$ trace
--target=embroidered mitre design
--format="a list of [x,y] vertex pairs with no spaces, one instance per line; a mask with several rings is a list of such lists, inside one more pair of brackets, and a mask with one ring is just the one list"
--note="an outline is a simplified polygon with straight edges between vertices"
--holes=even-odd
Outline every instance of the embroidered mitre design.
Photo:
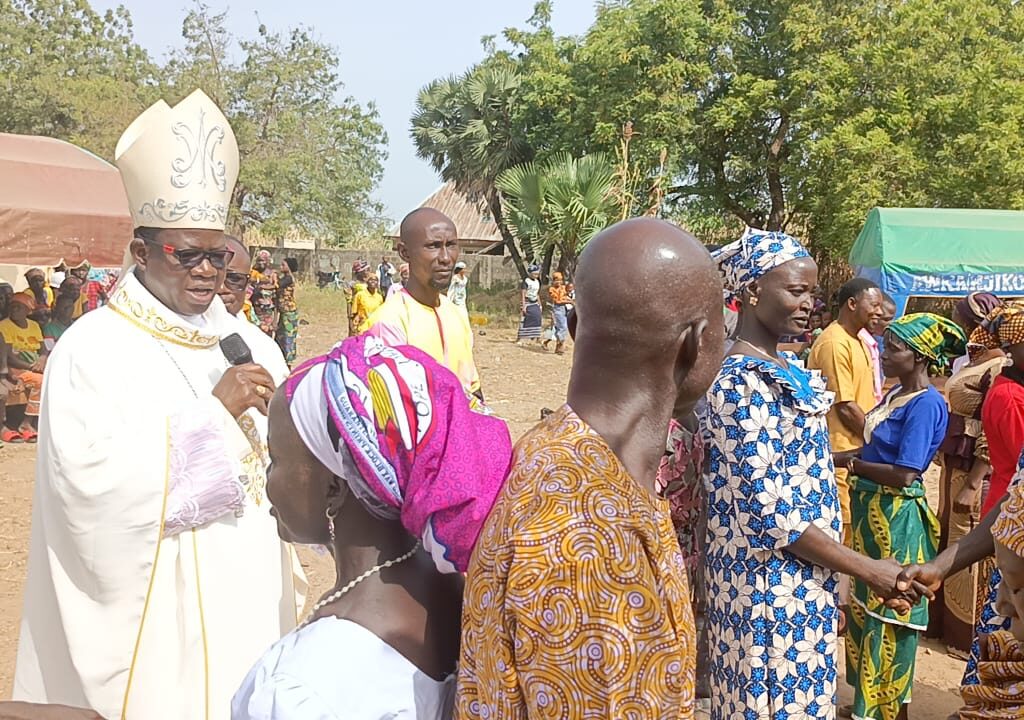
[[115,163],[121,173],[135,226],[224,230],[231,198],[239,170],[238,146],[232,129],[220,109],[199,89],[172,108],[161,99],[135,119],[122,135],[115,150]]

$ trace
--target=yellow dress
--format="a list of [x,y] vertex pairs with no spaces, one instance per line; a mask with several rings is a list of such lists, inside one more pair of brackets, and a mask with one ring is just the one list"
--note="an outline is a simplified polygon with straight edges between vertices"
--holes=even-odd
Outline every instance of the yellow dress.
[[459,720],[624,718],[643,720],[693,718],[695,659],[695,630],[686,574],[666,503],[637,485],[602,438],[565,405],[521,439],[514,454],[512,472],[483,529],[470,564],[464,598],[460,668],[455,717]]
[[352,303],[353,327],[360,328],[373,313],[384,304],[384,299],[383,295],[379,290],[375,293],[371,293],[365,288],[356,292]]

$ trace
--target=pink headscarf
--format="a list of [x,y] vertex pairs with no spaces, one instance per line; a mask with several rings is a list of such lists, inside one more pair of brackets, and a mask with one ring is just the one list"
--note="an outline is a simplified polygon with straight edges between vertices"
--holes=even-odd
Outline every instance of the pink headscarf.
[[421,539],[442,572],[465,571],[478,535],[509,472],[512,448],[508,429],[501,420],[474,412],[458,378],[426,354],[410,346],[388,347],[372,336],[363,335],[344,340],[327,355],[310,360],[295,370],[286,385],[292,418],[301,437],[312,453],[339,477],[343,477],[368,510],[380,518],[398,518],[411,534]]

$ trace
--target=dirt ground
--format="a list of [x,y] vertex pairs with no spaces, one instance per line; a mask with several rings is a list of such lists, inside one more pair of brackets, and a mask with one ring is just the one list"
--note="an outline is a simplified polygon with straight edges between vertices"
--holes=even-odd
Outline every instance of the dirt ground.
[[[559,357],[532,347],[518,347],[513,343],[514,333],[508,326],[483,325],[477,328],[476,357],[488,402],[496,412],[508,421],[514,438],[518,438],[538,421],[542,407],[557,408],[564,400],[571,362],[570,355]],[[28,544],[35,457],[34,446],[8,446],[0,448],[0,698],[9,698],[12,684]],[[964,664],[950,657],[939,644],[926,640],[919,649],[912,717],[943,720],[960,705],[956,692]],[[309,356],[324,351],[339,338],[343,314],[334,312],[334,298],[313,290],[304,306],[302,294],[298,299],[313,322],[300,328],[300,355]],[[333,567],[323,558],[303,552],[302,559],[311,583],[313,600],[328,589],[334,578]],[[849,703],[852,697],[849,687],[840,682],[840,704]]]

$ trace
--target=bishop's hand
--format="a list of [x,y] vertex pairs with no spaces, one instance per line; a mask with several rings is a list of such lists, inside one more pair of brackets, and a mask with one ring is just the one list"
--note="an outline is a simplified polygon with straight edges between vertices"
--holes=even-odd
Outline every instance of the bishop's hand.
[[233,417],[237,418],[249,409],[254,408],[264,415],[267,415],[269,402],[276,387],[270,374],[262,367],[253,363],[230,367],[211,392],[224,406]]

